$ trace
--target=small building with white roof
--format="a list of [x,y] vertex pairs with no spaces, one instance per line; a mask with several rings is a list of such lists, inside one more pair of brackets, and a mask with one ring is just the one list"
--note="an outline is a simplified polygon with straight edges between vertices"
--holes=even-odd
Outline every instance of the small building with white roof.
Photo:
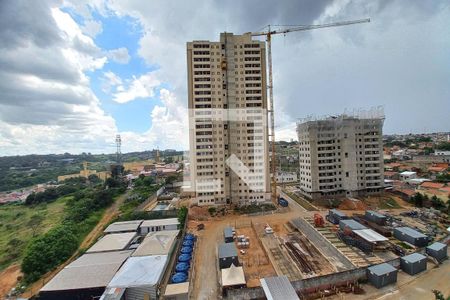
[[170,256],[173,251],[176,244],[176,239],[179,233],[179,230],[168,230],[170,231],[165,231],[151,232],[146,235],[144,239],[134,252],[132,256],[139,256],[162,255],[168,255]]
[[133,232],[137,232],[141,223],[144,221],[142,220],[132,220],[134,221],[129,221],[117,222],[110,224],[104,231],[105,234],[110,233],[118,233]]
[[141,225],[139,230],[140,234],[146,234],[150,232],[161,231],[177,230],[180,224],[177,218],[169,218],[167,219],[159,219],[147,220],[143,221]]

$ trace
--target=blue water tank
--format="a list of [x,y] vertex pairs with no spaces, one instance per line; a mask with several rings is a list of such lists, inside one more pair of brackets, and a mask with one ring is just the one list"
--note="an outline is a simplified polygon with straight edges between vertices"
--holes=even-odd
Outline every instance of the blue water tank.
[[195,239],[194,235],[190,234],[186,234],[184,238],[184,240],[195,240]]
[[185,240],[182,244],[182,246],[188,246],[192,247],[194,243],[193,240]]
[[179,272],[175,273],[172,277],[172,283],[181,283],[186,281],[187,280],[187,276],[186,273],[182,272]]
[[176,272],[187,272],[189,270],[190,266],[188,263],[181,262],[177,264],[175,268]]
[[191,255],[189,254],[181,254],[178,259],[179,262],[189,262],[191,258]]
[[192,247],[186,246],[187,247],[182,247],[181,249],[181,253],[184,254],[190,254],[192,251]]

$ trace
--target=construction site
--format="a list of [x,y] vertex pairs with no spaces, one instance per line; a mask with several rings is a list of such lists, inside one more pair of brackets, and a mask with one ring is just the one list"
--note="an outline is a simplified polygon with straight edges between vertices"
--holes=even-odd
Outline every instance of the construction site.
[[[408,207],[380,211],[364,210],[343,210],[318,208],[318,210],[308,210],[287,196],[289,205],[269,214],[242,215],[230,212],[224,216],[208,217],[198,211],[189,217],[188,230],[198,235],[198,249],[193,260],[195,265],[202,265],[202,272],[194,273],[191,295],[197,297],[205,296],[203,289],[206,285],[214,288],[207,295],[230,297],[241,297],[246,295],[252,299],[258,299],[257,295],[262,295],[261,279],[272,277],[286,276],[293,286],[301,299],[311,299],[343,293],[363,294],[367,293],[376,294],[383,290],[359,283],[367,281],[367,270],[374,266],[389,264],[401,270],[400,264],[401,258],[414,253],[424,255],[431,269],[440,267],[448,270],[448,264],[432,255],[427,249],[433,245],[445,245],[445,257],[447,257],[448,223],[440,222],[430,226],[430,220],[437,217],[436,212],[424,209],[412,209]],[[223,282],[221,273],[235,266],[243,269],[242,277],[235,286]],[[236,255],[229,266],[221,266],[221,260],[227,258],[218,253],[223,244],[235,248]],[[206,272],[211,267],[211,273]]]

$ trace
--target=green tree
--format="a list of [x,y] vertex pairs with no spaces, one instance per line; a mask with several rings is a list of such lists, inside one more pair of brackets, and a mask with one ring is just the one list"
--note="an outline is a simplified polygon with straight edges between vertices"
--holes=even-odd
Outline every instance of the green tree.
[[413,195],[413,200],[416,207],[423,207],[423,203],[424,199],[423,195],[420,193],[416,193],[414,197]]
[[31,228],[32,232],[32,236],[35,237],[40,227],[39,227],[42,223],[45,217],[39,214],[33,214],[27,223],[27,226]]
[[52,229],[45,234],[31,241],[28,245],[25,251],[25,255],[21,266],[25,282],[30,283],[35,281],[40,278],[40,276],[53,269],[71,256],[78,247],[78,241],[72,229],[68,226],[61,225]]
[[185,206],[183,206],[179,208],[177,214],[178,220],[180,224],[180,228],[183,228],[185,223],[188,212],[188,208]]

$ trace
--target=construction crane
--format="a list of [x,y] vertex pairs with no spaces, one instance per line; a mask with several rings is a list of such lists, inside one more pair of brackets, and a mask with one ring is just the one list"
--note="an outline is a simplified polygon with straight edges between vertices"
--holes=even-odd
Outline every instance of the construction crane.
[[259,32],[250,32],[249,34],[256,37],[259,36],[265,36],[266,38],[268,53],[269,79],[268,90],[269,88],[269,108],[268,112],[270,115],[270,131],[269,135],[271,138],[271,150],[272,154],[271,158],[272,162],[271,168],[272,178],[271,182],[272,186],[272,201],[276,201],[277,196],[276,185],[276,165],[275,142],[274,110],[273,89],[272,64],[272,58],[271,41],[272,35],[282,34],[286,34],[291,32],[312,30],[332,27],[336,27],[370,22],[370,18],[357,20],[337,22],[325,24],[309,25],[303,25],[295,26],[288,28],[275,30],[271,30],[271,25],[268,25],[268,30]]

